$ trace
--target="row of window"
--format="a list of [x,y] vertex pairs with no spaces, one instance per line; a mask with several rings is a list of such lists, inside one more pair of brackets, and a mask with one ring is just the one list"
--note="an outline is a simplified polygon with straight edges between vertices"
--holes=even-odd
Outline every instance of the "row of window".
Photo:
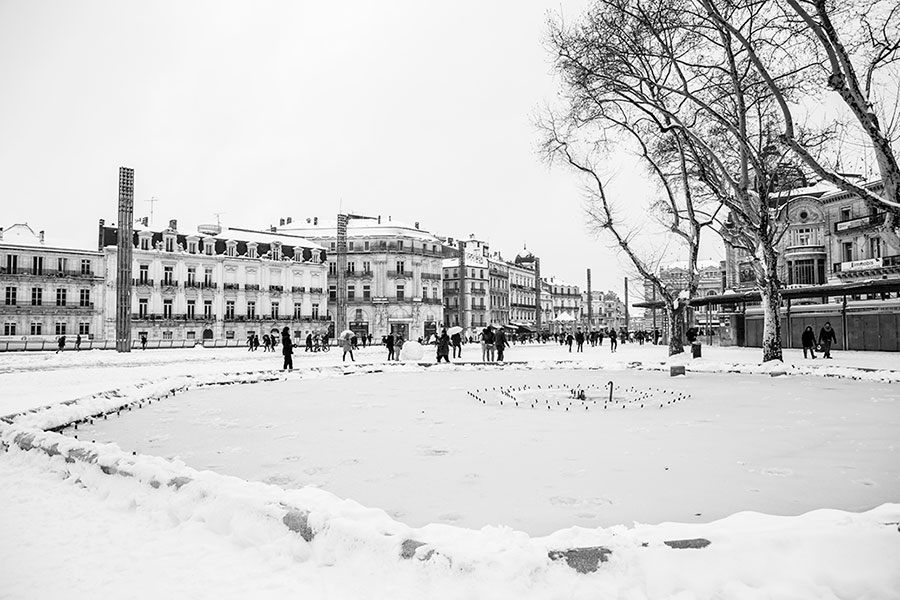
[[[3,336],[27,335],[38,336],[45,335],[43,323],[39,322],[34,322],[30,323],[30,334],[17,333],[17,324],[14,322],[5,322],[3,328]],[[59,336],[68,334],[66,322],[56,322],[55,325],[54,335]],[[77,332],[81,335],[90,335],[90,322],[79,322]]]
[[[401,301],[407,299],[405,294],[406,288],[404,284],[397,284],[395,287],[395,295],[396,299]],[[362,286],[362,291],[361,299],[365,301],[371,300],[372,296],[371,291],[371,286],[367,284]],[[351,284],[347,286],[347,299],[350,301],[356,300],[356,286]],[[329,285],[329,299],[333,301],[337,299],[336,285]],[[426,286],[422,286],[422,299],[429,299],[429,288]],[[434,299],[438,298],[438,286],[434,286],[431,292]]]
[[[4,300],[6,305],[13,306],[18,304],[18,288],[14,286],[7,286],[5,289]],[[31,306],[43,306],[44,290],[39,287],[31,287]],[[56,306],[68,306],[68,290],[65,288],[56,288]],[[84,307],[90,307],[92,306],[90,289],[81,289],[79,292],[79,306]]]
[[[35,275],[51,274],[45,270],[45,256],[32,256],[30,274]],[[14,254],[8,254],[5,261],[6,273],[11,274],[20,274],[19,256]],[[90,259],[81,259],[80,264],[80,274],[85,275],[93,275],[93,261]],[[69,259],[66,257],[57,257],[56,262],[56,272],[63,273],[69,272]]]
[[[159,248],[165,252],[171,253],[182,249],[176,243],[176,237],[173,235],[164,235],[164,238]],[[203,250],[202,254],[209,256],[215,255],[215,240],[209,239],[203,241]],[[226,256],[231,257],[237,257],[237,242],[228,240],[226,243]],[[277,243],[273,243],[271,247],[271,258],[274,260],[282,260],[282,251],[281,246]],[[147,251],[151,250],[151,238],[148,236],[141,236],[138,245],[139,249]],[[187,252],[190,254],[198,254],[199,250],[198,241],[194,240],[187,240]],[[258,254],[256,244],[251,242],[247,246],[247,257],[253,259],[258,258]]]
[[[369,251],[373,248],[371,241],[364,241],[360,242],[352,241],[347,241],[347,251],[354,251],[358,250]],[[406,242],[403,240],[397,240],[397,251],[403,251],[406,249]],[[431,252],[436,254],[438,251],[438,246],[435,244],[431,244]],[[331,251],[335,251],[336,247],[336,242],[332,241],[329,246]],[[429,244],[423,242],[422,249],[424,252],[428,252]],[[411,242],[410,243],[409,249],[415,250],[415,244]],[[382,242],[383,247],[387,247],[386,242]],[[381,249],[376,244],[375,248]]]
[[[149,317],[149,300],[141,297],[138,302],[138,317],[143,319]],[[172,299],[164,299],[162,318],[171,319],[174,315],[174,304]],[[195,300],[188,300],[186,304],[186,319],[197,319],[197,305]],[[235,301],[229,299],[225,304],[225,319],[232,319],[236,318]],[[207,299],[203,304],[203,310],[202,314],[204,319],[212,320],[214,317],[212,301]],[[251,319],[257,317],[256,302],[248,300],[246,310],[246,316]],[[274,300],[270,305],[270,318],[280,318],[280,303]],[[311,309],[311,316],[314,320],[319,318],[319,303],[313,303]],[[294,318],[301,318],[301,303],[294,303]]]

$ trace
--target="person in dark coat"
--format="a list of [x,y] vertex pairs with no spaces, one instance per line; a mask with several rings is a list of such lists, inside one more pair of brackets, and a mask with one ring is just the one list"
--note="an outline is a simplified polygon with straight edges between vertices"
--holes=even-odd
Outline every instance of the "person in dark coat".
[[577,346],[576,351],[579,352],[583,352],[583,347],[585,340],[585,335],[579,327],[575,335],[575,341]]
[[388,353],[387,360],[391,361],[394,357],[394,337],[392,333],[388,333],[385,339],[385,343]]
[[60,353],[59,352],[64,350],[66,342],[65,336],[60,336],[58,339],[58,349],[56,353]]
[[308,333],[305,340],[305,352],[312,352],[313,350],[313,337],[311,332],[308,332]]
[[356,361],[353,355],[353,349],[354,345],[353,340],[356,336],[345,336],[340,339],[340,344],[343,351],[342,362],[345,361],[347,355],[349,352],[351,359],[352,363]]
[[440,363],[442,359],[449,364],[450,344],[450,338],[447,333],[446,329],[442,329],[441,335],[439,337],[437,343],[437,362]]
[[80,351],[81,343],[82,343],[82,339],[80,334],[77,334],[75,343],[75,347],[76,351]]
[[801,336],[804,358],[808,357],[806,356],[808,351],[812,359],[817,358],[814,352],[816,343],[816,335],[811,326],[807,326]]
[[823,352],[824,358],[831,359],[832,357],[830,353],[832,343],[836,343],[836,333],[831,327],[830,322],[826,322],[820,331],[819,336],[819,343]]
[[453,350],[453,358],[461,357],[461,337],[460,333],[455,333],[450,337],[451,343]]
[[492,326],[488,325],[481,333],[482,343],[482,362],[493,362],[495,354],[495,334]]
[[293,350],[293,344],[290,335],[290,329],[286,326],[282,329],[281,336],[282,353],[284,358],[283,370],[292,370],[293,368],[292,358]]
[[508,345],[505,333],[502,328],[496,332],[495,337],[495,343],[497,350],[497,362],[504,362],[504,350]]
[[611,353],[616,352],[618,343],[617,335],[614,329],[610,328],[609,333]]
[[146,349],[147,342],[147,338],[146,334],[142,334],[140,337],[141,346],[142,350]]

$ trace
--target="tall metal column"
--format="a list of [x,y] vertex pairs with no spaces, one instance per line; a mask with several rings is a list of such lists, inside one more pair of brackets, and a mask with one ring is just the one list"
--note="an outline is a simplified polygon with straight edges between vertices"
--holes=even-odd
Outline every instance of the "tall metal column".
[[592,295],[591,278],[591,269],[587,267],[587,312],[588,318],[587,327],[590,331],[593,327]]
[[130,352],[132,339],[131,332],[132,259],[133,251],[133,230],[134,172],[132,168],[120,167],[119,174],[118,224],[117,239],[117,284],[116,291],[117,295],[116,316],[116,352]]
[[347,230],[349,219],[349,215],[345,214],[337,214],[336,267],[337,274],[336,293],[335,322],[335,335],[340,335],[347,327],[347,286],[346,282],[347,256]]
[[535,305],[536,309],[535,322],[535,328],[537,332],[541,332],[542,328],[542,308],[541,301],[542,289],[540,269],[540,258],[535,257],[534,263],[535,281]]
[[629,330],[630,325],[629,318],[629,300],[628,279],[626,276],[624,279],[624,286],[625,308],[625,328],[626,334]]
[[466,306],[466,295],[465,291],[466,279],[465,241],[458,241],[459,263],[459,272],[458,313],[459,325],[465,330],[467,326],[467,314],[468,310]]

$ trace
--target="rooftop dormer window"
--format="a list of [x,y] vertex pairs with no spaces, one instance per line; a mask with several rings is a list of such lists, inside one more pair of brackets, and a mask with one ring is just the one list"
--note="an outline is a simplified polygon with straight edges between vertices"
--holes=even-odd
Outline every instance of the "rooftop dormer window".
[[258,258],[257,248],[257,244],[252,242],[248,244],[248,248],[247,253],[248,257],[253,259]]
[[169,253],[174,252],[175,246],[175,236],[166,236],[164,241],[164,245],[165,251]]

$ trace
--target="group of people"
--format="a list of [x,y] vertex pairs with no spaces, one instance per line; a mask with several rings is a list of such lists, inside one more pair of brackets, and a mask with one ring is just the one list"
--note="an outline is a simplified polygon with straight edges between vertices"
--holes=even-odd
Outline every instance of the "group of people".
[[[509,346],[505,333],[502,328],[495,329],[489,325],[483,329],[480,335],[480,340],[483,362],[504,362],[504,350]],[[453,358],[462,358],[462,335],[457,332],[450,336],[445,327],[437,340],[437,362],[450,362],[450,350],[453,349]]]
[[[57,353],[64,350],[66,345],[66,336],[64,335],[57,339],[58,348],[56,352]],[[77,334],[75,342],[75,347],[76,351],[80,351],[82,340],[81,334]]]
[[831,360],[831,345],[837,341],[835,331],[831,326],[830,322],[826,322],[820,331],[817,339],[812,326],[807,325],[801,336],[801,340],[804,358],[807,358],[807,353],[812,359],[816,359],[815,350],[820,349],[823,353],[823,357]]

